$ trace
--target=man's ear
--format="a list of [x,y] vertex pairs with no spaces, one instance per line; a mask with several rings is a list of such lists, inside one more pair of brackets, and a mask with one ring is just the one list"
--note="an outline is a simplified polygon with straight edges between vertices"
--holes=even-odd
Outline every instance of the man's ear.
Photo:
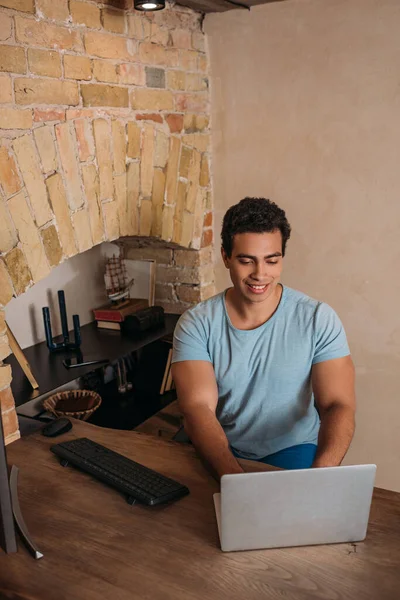
[[221,255],[226,268],[230,269],[229,268],[229,260],[227,255],[223,247],[221,245]]

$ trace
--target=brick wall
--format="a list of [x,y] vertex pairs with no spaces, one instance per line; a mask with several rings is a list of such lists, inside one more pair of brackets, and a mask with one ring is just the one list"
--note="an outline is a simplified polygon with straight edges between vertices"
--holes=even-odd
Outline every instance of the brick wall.
[[[18,437],[18,427],[10,385],[12,375],[9,367],[1,362],[10,352],[5,334],[4,308],[9,301],[43,278],[59,263],[105,240],[134,240],[126,250],[132,256],[147,252],[164,252],[157,274],[157,299],[169,310],[182,310],[191,304],[214,293],[212,259],[212,201],[209,168],[209,119],[208,64],[200,14],[181,7],[169,7],[164,11],[144,14],[132,10],[133,0],[113,0],[109,3],[75,0],[0,0],[0,402],[7,443]],[[154,246],[139,247],[138,239],[151,241]]]

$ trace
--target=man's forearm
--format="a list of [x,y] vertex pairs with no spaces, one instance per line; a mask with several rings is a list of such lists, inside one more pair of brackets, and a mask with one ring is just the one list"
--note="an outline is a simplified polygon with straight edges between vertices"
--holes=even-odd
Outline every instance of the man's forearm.
[[200,407],[184,414],[184,424],[185,430],[202,459],[204,459],[211,469],[214,477],[219,479],[225,474],[238,473],[242,473],[243,470],[230,450],[228,441],[225,434],[214,413],[210,410],[204,407]]
[[318,440],[318,446],[316,455],[312,466],[317,467],[336,466],[340,465],[349,447],[354,434],[355,422],[354,410],[350,408],[338,404],[325,411],[321,416],[321,423]]

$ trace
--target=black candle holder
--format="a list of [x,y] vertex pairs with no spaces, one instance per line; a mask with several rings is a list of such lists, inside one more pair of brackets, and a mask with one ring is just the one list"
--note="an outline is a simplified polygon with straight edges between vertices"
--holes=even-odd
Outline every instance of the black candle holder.
[[79,350],[81,343],[80,321],[78,314],[73,315],[74,338],[74,342],[70,341],[68,327],[68,323],[65,298],[64,290],[58,290],[58,298],[62,330],[63,342],[54,342],[52,331],[49,307],[44,307],[42,308],[46,340],[47,345],[50,351],[53,352],[60,350]]

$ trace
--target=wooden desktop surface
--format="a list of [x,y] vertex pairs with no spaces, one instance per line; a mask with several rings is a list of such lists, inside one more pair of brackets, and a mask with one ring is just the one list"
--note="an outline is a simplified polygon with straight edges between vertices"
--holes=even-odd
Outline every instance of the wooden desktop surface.
[[[205,470],[192,447],[139,433],[106,429],[75,421],[73,430],[52,440],[36,433],[7,446],[8,462],[19,467],[19,492],[21,509],[34,541],[45,556],[36,562],[20,541],[17,555],[0,555],[0,598],[24,600],[198,600],[257,600],[261,599],[288,600],[397,600],[400,596],[400,494],[375,489],[367,539],[360,543],[243,552],[223,553],[220,549],[212,496],[219,486]],[[168,506],[158,507],[129,506],[122,495],[86,474],[70,467],[63,468],[49,449],[52,444],[81,436],[86,436],[186,484],[190,490],[190,495]],[[265,469],[265,465],[243,461],[246,470]]]

